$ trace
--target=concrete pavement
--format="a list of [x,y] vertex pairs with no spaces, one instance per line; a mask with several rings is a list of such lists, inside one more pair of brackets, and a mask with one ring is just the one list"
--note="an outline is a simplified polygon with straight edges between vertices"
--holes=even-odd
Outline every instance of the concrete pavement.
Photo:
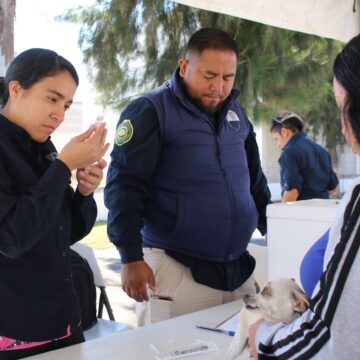
[[[136,319],[134,307],[135,307],[135,301],[128,297],[121,288],[120,269],[121,264],[119,254],[115,247],[110,249],[102,250],[96,250],[95,253],[102,275],[106,282],[106,290],[114,315],[116,321],[124,323],[128,325],[128,327],[132,328],[136,327]],[[103,319],[110,319],[104,306],[103,315]]]

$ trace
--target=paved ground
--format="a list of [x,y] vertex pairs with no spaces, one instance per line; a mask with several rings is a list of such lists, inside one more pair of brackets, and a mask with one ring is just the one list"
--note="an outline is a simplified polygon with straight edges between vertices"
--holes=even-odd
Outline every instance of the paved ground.
[[[120,260],[118,251],[115,249],[101,250],[96,250],[95,253],[103,276],[106,280],[106,290],[114,315],[116,321],[126,323],[131,328],[136,327],[136,319],[134,309],[135,301],[131,299],[125,294],[121,288],[120,269]],[[103,316],[104,319],[108,319],[108,315],[104,307]]]

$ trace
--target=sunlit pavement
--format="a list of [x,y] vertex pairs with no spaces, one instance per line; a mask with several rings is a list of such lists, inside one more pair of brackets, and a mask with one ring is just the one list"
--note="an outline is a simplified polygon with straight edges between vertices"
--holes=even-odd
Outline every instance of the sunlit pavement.
[[[134,308],[135,304],[135,301],[128,297],[123,291],[121,287],[120,270],[121,263],[120,262],[120,257],[118,251],[115,249],[100,250],[96,250],[95,253],[103,276],[106,281],[106,291],[114,314],[115,320],[127,324],[131,328],[136,327],[136,320]],[[109,317],[104,306],[103,315],[103,319],[108,319]]]

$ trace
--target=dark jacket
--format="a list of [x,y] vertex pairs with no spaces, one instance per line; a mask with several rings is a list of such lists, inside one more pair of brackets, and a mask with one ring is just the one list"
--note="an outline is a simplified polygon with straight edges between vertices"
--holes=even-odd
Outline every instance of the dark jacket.
[[[160,95],[147,95],[145,99],[134,100],[122,114],[119,123],[125,120],[132,121],[134,137],[126,143],[114,146],[105,192],[105,202],[109,210],[108,234],[110,238],[120,249],[122,259],[124,263],[142,259],[141,244],[149,245],[190,254],[195,257],[221,261],[228,261],[240,256],[246,247],[257,224],[258,211],[262,230],[265,230],[265,209],[270,200],[270,195],[265,178],[262,172],[254,133],[252,127],[243,110],[235,99],[238,93],[234,90],[229,99],[217,114],[218,132],[206,116],[187,100],[180,88],[172,85],[177,82],[177,72],[170,81],[165,84]],[[167,99],[161,103],[156,103],[158,97],[164,95]],[[159,110],[163,106],[167,116],[163,116]],[[139,231],[146,222],[142,238]],[[152,126],[145,136],[143,135],[144,129]],[[150,119],[157,118],[157,128]],[[248,224],[244,223],[244,217],[248,217]],[[229,110],[233,111],[229,118]],[[151,106],[148,100],[151,96]],[[149,142],[154,144],[151,148]]]
[[50,340],[66,335],[68,325],[74,330],[80,322],[79,307],[73,287],[70,273],[69,246],[83,237],[90,231],[96,218],[96,205],[92,196],[84,197],[79,193],[73,191],[69,184],[71,174],[66,165],[59,160],[53,160],[56,150],[50,140],[42,144],[32,141],[27,133],[4,117],[0,115],[0,289],[0,335],[20,340],[33,341]]
[[284,148],[279,159],[281,180],[282,195],[286,191],[296,188],[300,194],[297,200],[305,200],[315,198],[321,198],[325,199],[329,198],[329,191],[335,189],[338,184],[338,179],[332,167],[330,154],[321,146],[309,138],[305,132],[301,132],[292,136]]

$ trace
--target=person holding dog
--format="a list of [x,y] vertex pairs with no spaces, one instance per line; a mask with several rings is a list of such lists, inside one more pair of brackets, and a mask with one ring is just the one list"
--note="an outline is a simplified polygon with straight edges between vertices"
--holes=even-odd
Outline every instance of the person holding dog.
[[191,312],[240,298],[244,293],[257,291],[253,274],[256,260],[245,250],[256,227],[264,233],[266,229],[265,209],[270,200],[270,193],[261,166],[254,130],[244,110],[236,99],[239,93],[233,87],[237,68],[238,50],[236,42],[226,33],[219,29],[205,28],[193,33],[187,45],[184,55],[172,77],[161,86],[130,103],[120,116],[105,189],[105,203],[109,210],[108,223],[108,237],[119,249],[122,263],[121,272],[123,290],[137,302],[138,325],[144,325],[149,318],[147,310],[150,306],[151,322]]
[[[11,62],[1,83],[0,138],[0,299],[0,359],[5,360],[18,359],[79,343],[84,341],[80,320],[80,308],[71,277],[70,262],[70,245],[79,240],[89,233],[96,219],[97,211],[93,193],[100,183],[106,163],[102,158],[108,147],[105,143],[106,132],[105,125],[93,126],[67,143],[58,154],[49,136],[63,123],[65,111],[71,106],[79,81],[76,70],[70,62],[51,50],[35,48],[22,52]],[[75,192],[70,185],[71,170],[76,170],[77,186]]]
[[282,151],[279,161],[280,167],[280,177],[282,200],[284,202],[317,198],[327,199],[332,195],[336,193],[336,188],[338,184],[338,179],[332,167],[330,155],[327,150],[313,141],[309,137],[303,130],[304,126],[304,122],[298,114],[287,111],[283,111],[272,119],[272,125],[270,130],[278,146]]
[[[319,360],[360,359],[360,349],[357,344],[360,327],[359,311],[360,283],[360,257],[359,253],[360,237],[360,178],[356,178],[344,195],[338,207],[336,215],[330,229],[328,243],[326,247],[324,262],[324,272],[313,294],[309,309],[298,319],[288,325],[281,324],[271,325],[262,320],[254,324],[251,328],[249,342],[252,353],[255,359],[312,359]],[[360,155],[360,34],[348,42],[340,53],[336,57],[333,68],[333,85],[336,103],[339,109],[343,135],[355,154]]]

